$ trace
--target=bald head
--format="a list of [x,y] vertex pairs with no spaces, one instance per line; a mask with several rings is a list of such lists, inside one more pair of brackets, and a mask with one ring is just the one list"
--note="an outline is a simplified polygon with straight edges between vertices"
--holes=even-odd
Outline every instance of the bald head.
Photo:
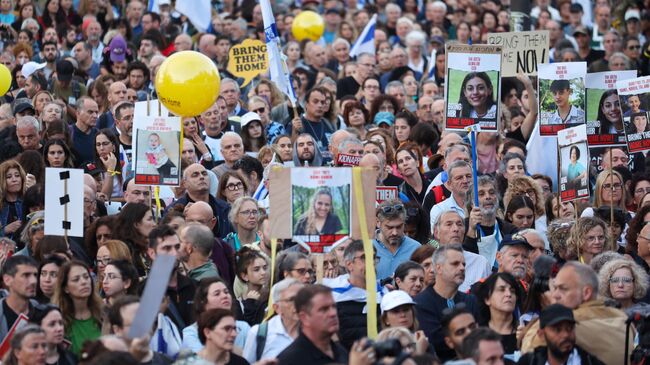
[[127,87],[123,82],[119,81],[114,81],[109,87],[108,100],[112,108],[121,102],[128,100],[127,99]]
[[176,51],[181,52],[179,51],[191,50],[192,48],[192,41],[191,37],[187,34],[186,33],[182,33],[177,36],[174,41],[174,46]]
[[205,34],[200,38],[198,46],[200,52],[212,59],[216,56],[216,49],[214,44],[216,39],[216,36],[212,34]]
[[376,174],[377,185],[381,184],[381,179],[383,167],[381,162],[378,156],[373,153],[368,153],[362,157],[359,163],[359,167],[365,168],[370,169]]
[[185,218],[187,223],[194,222],[199,223],[205,225],[211,229],[213,229],[216,223],[216,219],[214,215],[213,211],[211,207],[208,203],[202,201],[198,201],[189,205],[184,212]]
[[97,191],[97,184],[95,179],[89,174],[84,174],[84,185],[90,187],[93,191]]

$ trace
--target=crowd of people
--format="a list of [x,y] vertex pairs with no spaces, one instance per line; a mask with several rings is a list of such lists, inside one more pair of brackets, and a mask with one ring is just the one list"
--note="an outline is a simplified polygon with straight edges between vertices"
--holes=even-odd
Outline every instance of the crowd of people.
[[[590,186],[591,199],[566,202],[559,198],[555,179],[527,168],[527,156],[546,152],[526,149],[537,121],[538,101],[533,83],[524,75],[503,82],[497,100],[501,120],[498,133],[478,132],[474,157],[467,133],[445,130],[445,44],[485,44],[488,33],[511,31],[511,0],[457,0],[397,1],[329,0],[273,1],[273,13],[298,103],[294,106],[264,72],[247,85],[227,71],[230,48],[250,38],[266,41],[262,10],[258,1],[211,1],[212,19],[204,32],[168,0],[0,0],[0,62],[11,71],[11,88],[0,100],[0,334],[3,365],[84,364],[440,364],[458,359],[477,364],[624,364],[634,351],[648,349],[641,322],[650,302],[650,178],[644,153],[628,154],[625,147],[611,147],[588,167],[579,163],[580,149],[571,150],[570,179]],[[271,235],[273,210],[290,208],[271,206],[272,189],[286,189],[270,181],[271,169],[313,167],[342,168],[351,157],[358,157],[358,165],[371,173],[379,186],[396,188],[396,197],[376,203],[372,250],[359,239],[344,239],[317,255],[293,239],[276,240]],[[637,70],[639,76],[650,75],[650,2],[535,0],[530,14],[533,30],[549,30],[550,62],[587,62],[589,71]],[[182,118],[180,151],[172,151],[153,133],[143,145],[160,176],[179,170],[181,185],[156,189],[134,183],[134,104],[156,99],[155,76],[167,56],[186,50],[198,51],[213,60],[221,75],[219,98],[200,115]],[[45,168],[83,168],[83,237],[45,235]],[[160,254],[177,257],[160,307],[151,330],[143,337],[130,336],[153,263]],[[294,235],[334,233],[351,224],[333,213],[336,197],[324,188],[318,191],[297,223]],[[462,117],[497,116],[490,78],[468,73],[461,87]],[[303,10],[315,10],[324,19],[324,34],[316,41],[294,39],[292,20]],[[622,115],[615,91],[604,93],[597,112],[602,132],[623,133]],[[350,48],[375,14],[374,52],[350,57]],[[369,315],[367,288],[375,288],[378,318]],[[639,97],[631,97],[631,112],[647,117]],[[366,270],[375,270],[377,283],[366,283]],[[370,326],[376,319],[378,337],[369,341]],[[648,127],[635,119],[632,127],[644,132]],[[547,163],[555,167],[556,156],[548,156]],[[180,167],[171,159],[180,154]],[[628,315],[638,321],[628,326]]]

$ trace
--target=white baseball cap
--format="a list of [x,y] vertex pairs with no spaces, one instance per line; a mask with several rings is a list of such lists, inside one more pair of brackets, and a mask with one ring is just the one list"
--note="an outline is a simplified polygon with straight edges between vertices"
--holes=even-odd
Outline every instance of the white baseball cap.
[[409,294],[404,291],[400,290],[395,290],[390,292],[383,296],[380,306],[382,314],[398,307],[407,304],[414,305],[415,303]]
[[37,71],[44,68],[47,64],[48,63],[39,63],[41,64],[31,61],[24,64],[21,70],[21,72],[25,78],[27,78]]
[[242,116],[240,121],[241,125],[241,128],[243,128],[248,124],[253,121],[260,121],[261,124],[261,119],[258,113],[252,112],[248,112]]

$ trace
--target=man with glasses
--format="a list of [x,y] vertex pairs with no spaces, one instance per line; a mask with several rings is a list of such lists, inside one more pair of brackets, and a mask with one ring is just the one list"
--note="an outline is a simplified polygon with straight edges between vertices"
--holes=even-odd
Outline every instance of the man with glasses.
[[377,220],[379,228],[376,233],[373,244],[380,262],[376,265],[377,277],[380,281],[393,275],[396,268],[402,263],[409,260],[412,254],[421,244],[405,235],[406,210],[402,202],[397,199],[391,199],[381,203],[377,209]]
[[232,226],[228,220],[228,214],[230,210],[229,205],[225,202],[216,198],[210,194],[210,180],[208,172],[201,164],[196,163],[189,166],[184,170],[182,183],[185,188],[185,194],[178,199],[168,207],[166,211],[168,211],[178,204],[186,206],[190,203],[199,202],[199,201],[207,203],[212,209],[214,217],[216,217],[218,222],[213,229],[215,236],[222,238],[227,236],[227,234],[233,231]]
[[641,48],[641,44],[638,37],[631,35],[626,35],[623,39],[623,53],[631,60],[632,64],[632,69],[638,69],[640,65],[639,59],[641,54],[640,50]]
[[459,289],[465,279],[465,259],[464,252],[460,244],[443,244],[434,253],[432,259],[435,275],[435,281],[433,285],[426,288],[415,297],[417,318],[421,329],[429,340],[430,344],[435,348],[438,356],[443,362],[455,357],[455,352],[447,346],[442,326],[443,312],[449,308],[454,308],[463,303],[468,312],[477,318],[478,314],[478,306],[474,295],[462,293]]
[[374,54],[366,53],[361,53],[357,58],[356,64],[357,66],[356,71],[350,76],[340,79],[337,83],[337,93],[336,97],[338,101],[345,96],[349,95],[353,95],[359,99],[365,91],[360,87],[365,84],[365,80],[375,74],[376,59]]
[[462,160],[453,162],[447,167],[446,172],[448,179],[445,185],[451,193],[449,197],[441,202],[433,206],[430,211],[430,221],[432,227],[442,212],[449,210],[455,210],[464,220],[465,216],[464,207],[466,198],[472,186],[472,168],[468,162]]
[[210,258],[215,237],[208,226],[192,222],[184,226],[180,231],[181,247],[179,251],[179,260],[184,263],[187,270],[187,276],[198,284],[203,278],[219,277],[219,273],[215,265]]
[[269,359],[274,358],[294,341],[298,337],[299,331],[299,320],[298,315],[295,310],[294,300],[298,292],[304,285],[297,280],[292,278],[286,278],[274,285],[271,290],[271,295],[273,299],[273,310],[276,315],[266,322],[253,326],[248,333],[243,351],[243,355],[251,364],[261,359]]
[[[471,205],[469,216],[465,218],[465,224],[466,230],[463,242],[463,248],[468,251],[478,254],[486,258],[490,267],[494,267],[496,263],[497,250],[501,242],[506,235],[510,235],[519,230],[515,226],[501,219],[497,215],[497,211],[500,205],[496,181],[490,176],[485,175],[478,178],[478,194],[479,206],[474,206],[474,192],[471,188],[467,199]],[[481,243],[480,248],[478,244],[479,240]]]
[[[335,300],[340,324],[339,335],[340,342],[346,349],[350,349],[354,341],[358,340],[366,336],[367,332],[367,309],[366,276],[366,258],[362,241],[356,240],[348,245],[344,252],[344,263],[348,273],[332,279],[324,279],[323,284],[333,289],[334,300]],[[383,291],[377,282],[376,287],[379,289],[377,293],[377,305],[381,302]]]
[[77,151],[80,158],[78,162],[83,164],[93,162],[95,157],[95,137],[97,132],[96,123],[99,109],[97,104],[91,97],[82,97],[77,100],[77,111],[76,122],[71,128],[73,147]]

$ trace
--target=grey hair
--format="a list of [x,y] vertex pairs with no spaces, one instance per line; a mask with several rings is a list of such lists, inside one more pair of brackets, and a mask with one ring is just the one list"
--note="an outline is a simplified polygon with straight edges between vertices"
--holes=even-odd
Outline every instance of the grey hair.
[[445,11],[446,14],[447,12],[447,6],[443,1],[437,0],[431,3],[434,8],[439,8]]
[[[434,228],[440,228],[440,226],[443,216],[447,215],[448,214],[454,214],[462,218],[458,212],[454,210],[450,209],[448,210],[446,210],[439,214],[434,223],[433,229]],[[463,222],[464,225],[464,220],[462,220]]]
[[461,151],[466,153],[469,155],[470,153],[469,148],[463,144],[453,144],[446,149],[444,153],[444,158],[447,159],[449,155],[453,152],[457,151]]
[[394,87],[398,87],[402,89],[405,94],[406,90],[402,82],[398,80],[395,80],[390,82],[385,86],[384,93],[388,94],[388,90],[389,90]]
[[55,105],[59,108],[60,112],[60,118],[63,119],[65,115],[64,112],[65,108],[61,106],[58,102],[52,101],[45,103],[43,109],[50,105]]
[[324,77],[319,81],[318,86],[322,86],[326,84],[331,84],[335,86],[337,85],[337,82],[330,77],[329,76],[325,76],[327,77]]
[[36,20],[33,18],[28,18],[24,20],[23,21],[21,25],[21,30],[25,30],[31,24],[35,24],[38,28],[40,31],[40,25],[37,20]]
[[357,56],[357,60],[361,60],[362,57],[372,57],[370,58],[375,59],[375,55],[367,52],[363,52]]
[[338,37],[340,38],[336,38],[332,43],[332,47],[335,47],[338,43],[343,44],[347,47],[350,48],[351,46],[349,42],[346,39],[342,38]]
[[41,129],[40,123],[39,122],[35,117],[31,116],[25,116],[18,118],[18,119],[16,123],[16,128],[27,127],[34,127],[37,133],[40,133]]
[[235,137],[241,142],[243,142],[241,136],[237,133],[230,131],[228,131],[223,134],[222,139],[227,136],[231,137]]
[[443,244],[432,254],[432,263],[435,267],[435,265],[444,263],[447,259],[447,251],[456,251],[462,253],[464,252],[461,244]]
[[[414,24],[412,20],[407,17],[403,16],[399,18],[398,18],[396,22],[396,25],[402,24],[406,24],[412,27],[414,26]],[[408,34],[407,36],[407,41],[408,39]]]
[[349,137],[342,140],[337,147],[338,147],[339,150],[342,150],[346,148],[350,145],[363,145],[363,142],[357,138]]
[[399,10],[401,15],[401,8],[397,5],[393,3],[390,3],[385,6],[385,12],[387,12],[392,9],[393,10]]
[[471,165],[465,161],[461,160],[452,162],[449,166],[448,166],[446,171],[448,176],[448,179],[451,180],[453,174],[453,170],[455,169],[462,168],[470,168],[471,170]]
[[624,259],[622,256],[621,258],[610,261],[604,264],[599,274],[599,281],[601,286],[599,294],[604,297],[611,299],[613,299],[610,290],[609,281],[616,271],[623,268],[628,269],[631,273],[634,280],[633,298],[635,302],[641,300],[645,296],[648,289],[648,274],[635,261]]
[[504,155],[499,166],[499,172],[503,174],[506,171],[507,167],[507,163],[511,160],[516,158],[521,160],[524,166],[524,171],[527,171],[526,161],[525,157],[518,153],[510,152]]
[[274,303],[280,303],[280,298],[283,292],[290,287],[295,285],[304,286],[301,282],[293,278],[285,278],[272,286],[271,293],[272,299]]
[[237,81],[231,78],[223,78],[221,81],[222,86],[225,83],[230,83],[234,84],[237,91],[240,92],[240,87]]
[[521,230],[520,230],[516,233],[519,235],[523,236],[529,234],[533,234],[537,236],[539,238],[543,240],[544,238],[537,230],[530,228],[526,228]]
[[11,105],[10,103],[6,103],[1,105],[0,106],[0,117],[4,119],[14,118],[12,117],[14,117]]
[[[479,187],[487,185],[491,185],[497,192],[496,195],[495,214],[498,209],[499,203],[501,199],[498,193],[498,189],[496,181],[494,178],[488,175],[480,175],[477,180],[477,186]],[[470,211],[474,204],[474,189],[470,189],[467,195],[466,200],[466,206]],[[518,232],[521,233],[521,231]]]
[[426,44],[426,36],[422,31],[418,30],[413,30],[408,33],[406,37],[406,41],[407,43],[412,42],[416,42],[422,45]]
[[31,239],[34,233],[40,230],[44,230],[44,219],[45,215],[44,211],[36,211],[33,215],[28,222],[25,229],[21,232],[20,239],[27,247],[31,246]]
[[[382,202],[377,208],[377,219],[381,222],[392,219],[400,219],[404,221],[406,220],[406,209],[400,199],[390,199]],[[398,205],[402,205],[402,210],[400,211],[394,210],[390,213],[384,213],[383,208],[389,206],[396,206]]]
[[593,257],[589,264],[590,267],[598,274],[606,263],[613,260],[619,259],[623,259],[624,256],[614,251],[605,251]]
[[211,230],[211,229],[204,225],[197,223],[189,223],[183,228],[181,232],[185,240],[191,244],[193,248],[197,249],[200,254],[205,257],[209,257],[212,251],[212,248],[214,244],[214,235]]
[[13,53],[8,51],[3,51],[1,55],[7,57],[12,61],[10,62],[15,62],[15,57]]
[[631,62],[629,57],[623,53],[621,52],[616,52],[612,54],[609,59],[609,61],[610,63],[613,58],[622,58],[624,61],[626,65],[626,69],[631,69]]
[[593,292],[592,296],[589,300],[595,299],[599,292],[599,281],[597,273],[589,266],[575,261],[569,261],[563,265],[563,269],[567,267],[573,268],[579,278],[581,287],[587,286],[591,287]]
[[238,18],[234,20],[233,23],[238,25],[241,30],[247,30],[248,25],[245,19],[241,18]]
[[242,205],[246,202],[249,201],[254,203],[257,208],[258,206],[257,200],[251,197],[245,196],[241,196],[234,201],[228,214],[228,218],[232,225],[234,226],[236,225],[236,221],[237,215],[238,215]]

